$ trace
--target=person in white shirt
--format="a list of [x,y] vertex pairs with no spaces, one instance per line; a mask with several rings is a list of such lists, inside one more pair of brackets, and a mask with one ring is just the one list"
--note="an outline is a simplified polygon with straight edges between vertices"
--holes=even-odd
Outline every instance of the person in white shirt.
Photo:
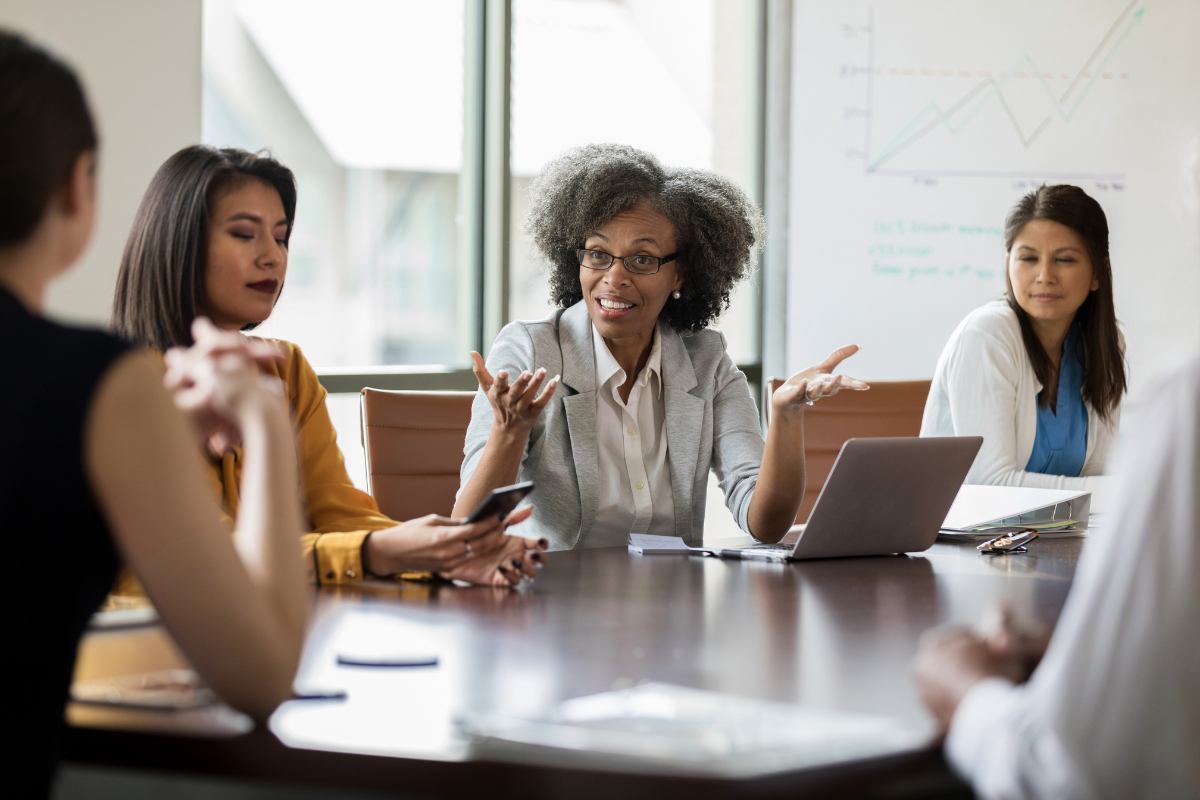
[[1007,297],[974,310],[954,331],[938,361],[922,421],[921,436],[981,436],[985,439],[965,483],[1096,490],[1120,420],[1120,401],[1126,389],[1122,341],[1115,314],[1106,216],[1098,203],[1076,186],[1043,186],[1023,198],[1008,215],[1005,232]]
[[1115,480],[1113,520],[1089,539],[1066,604],[1043,657],[1027,683],[1019,683],[1040,654],[1036,639],[1010,623],[986,638],[966,630],[940,629],[926,635],[917,658],[917,681],[928,708],[948,730],[944,749],[951,766],[988,799],[1200,798],[1200,640],[1195,627],[1200,615],[1200,357],[1194,356],[1172,371],[1150,394],[1139,416],[1140,429],[1124,443]]
[[821,364],[796,374],[773,394],[771,424],[765,442],[746,379],[729,356],[723,335],[709,327],[728,305],[731,291],[749,272],[751,255],[762,234],[761,214],[734,183],[709,171],[666,168],[649,154],[623,145],[590,145],[570,151],[548,165],[531,186],[527,227],[537,251],[548,262],[554,313],[540,322],[513,322],[499,333],[486,362],[474,352],[474,371],[480,385],[467,435],[455,514],[468,513],[492,488],[532,479],[537,500],[527,535],[548,538],[552,550],[626,545],[630,533],[673,535],[698,545],[702,534],[709,471],[716,472],[730,509],[741,528],[762,541],[779,541],[795,521],[804,488],[803,411],[807,404],[842,388],[867,389],[863,382],[829,373],[858,347],[843,347]]

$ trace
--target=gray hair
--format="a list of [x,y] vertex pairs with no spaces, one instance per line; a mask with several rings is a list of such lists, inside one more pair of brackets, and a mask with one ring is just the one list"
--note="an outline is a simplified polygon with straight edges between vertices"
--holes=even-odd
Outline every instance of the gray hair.
[[665,168],[653,155],[625,145],[593,144],[569,150],[547,165],[529,186],[529,212],[524,226],[540,256],[550,265],[551,302],[564,309],[583,299],[576,250],[584,246],[585,239],[616,214],[645,203],[664,215],[674,226],[684,281],[680,299],[667,302],[659,317],[680,332],[697,332],[712,324],[729,305],[731,290],[749,274],[752,255],[762,239],[764,228],[761,212],[734,182],[709,170]]

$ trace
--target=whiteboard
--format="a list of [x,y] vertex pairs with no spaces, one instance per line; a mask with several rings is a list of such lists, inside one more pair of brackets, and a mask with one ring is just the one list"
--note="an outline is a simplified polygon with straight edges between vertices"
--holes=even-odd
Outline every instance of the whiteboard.
[[1044,182],[1077,184],[1100,202],[1108,217],[1117,313],[1126,336],[1133,396],[1167,350],[1200,344],[1200,215],[1196,186],[1200,145],[1200,3],[1190,0],[1013,0],[1003,3],[957,0],[799,0],[794,7],[787,350],[789,372],[817,363],[836,346],[856,342],[864,349],[844,366],[847,374],[878,380],[930,378],[948,336],[967,313],[1004,292],[1003,219],[1020,196]]

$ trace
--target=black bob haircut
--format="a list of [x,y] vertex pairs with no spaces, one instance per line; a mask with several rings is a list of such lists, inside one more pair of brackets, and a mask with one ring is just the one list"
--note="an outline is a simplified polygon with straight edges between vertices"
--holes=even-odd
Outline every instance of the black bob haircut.
[[206,267],[212,205],[219,194],[246,181],[259,180],[277,190],[288,222],[285,243],[289,242],[295,216],[297,189],[293,172],[269,155],[258,155],[236,148],[216,148],[196,144],[176,152],[158,169],[141,203],[122,257],[113,306],[112,325],[116,333],[134,342],[159,350],[192,345],[191,323],[198,315],[207,314]]

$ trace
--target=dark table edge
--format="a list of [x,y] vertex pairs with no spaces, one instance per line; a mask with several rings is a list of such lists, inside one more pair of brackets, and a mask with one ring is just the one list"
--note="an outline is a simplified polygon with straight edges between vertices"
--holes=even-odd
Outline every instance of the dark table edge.
[[64,741],[63,760],[71,763],[155,771],[178,772],[288,784],[448,798],[478,798],[483,791],[496,800],[573,797],[632,800],[637,797],[702,799],[711,798],[894,798],[914,797],[971,798],[971,791],[949,769],[939,749],[742,780],[636,774],[480,760],[449,762],[288,748],[264,727],[231,739],[207,739],[70,726]]

